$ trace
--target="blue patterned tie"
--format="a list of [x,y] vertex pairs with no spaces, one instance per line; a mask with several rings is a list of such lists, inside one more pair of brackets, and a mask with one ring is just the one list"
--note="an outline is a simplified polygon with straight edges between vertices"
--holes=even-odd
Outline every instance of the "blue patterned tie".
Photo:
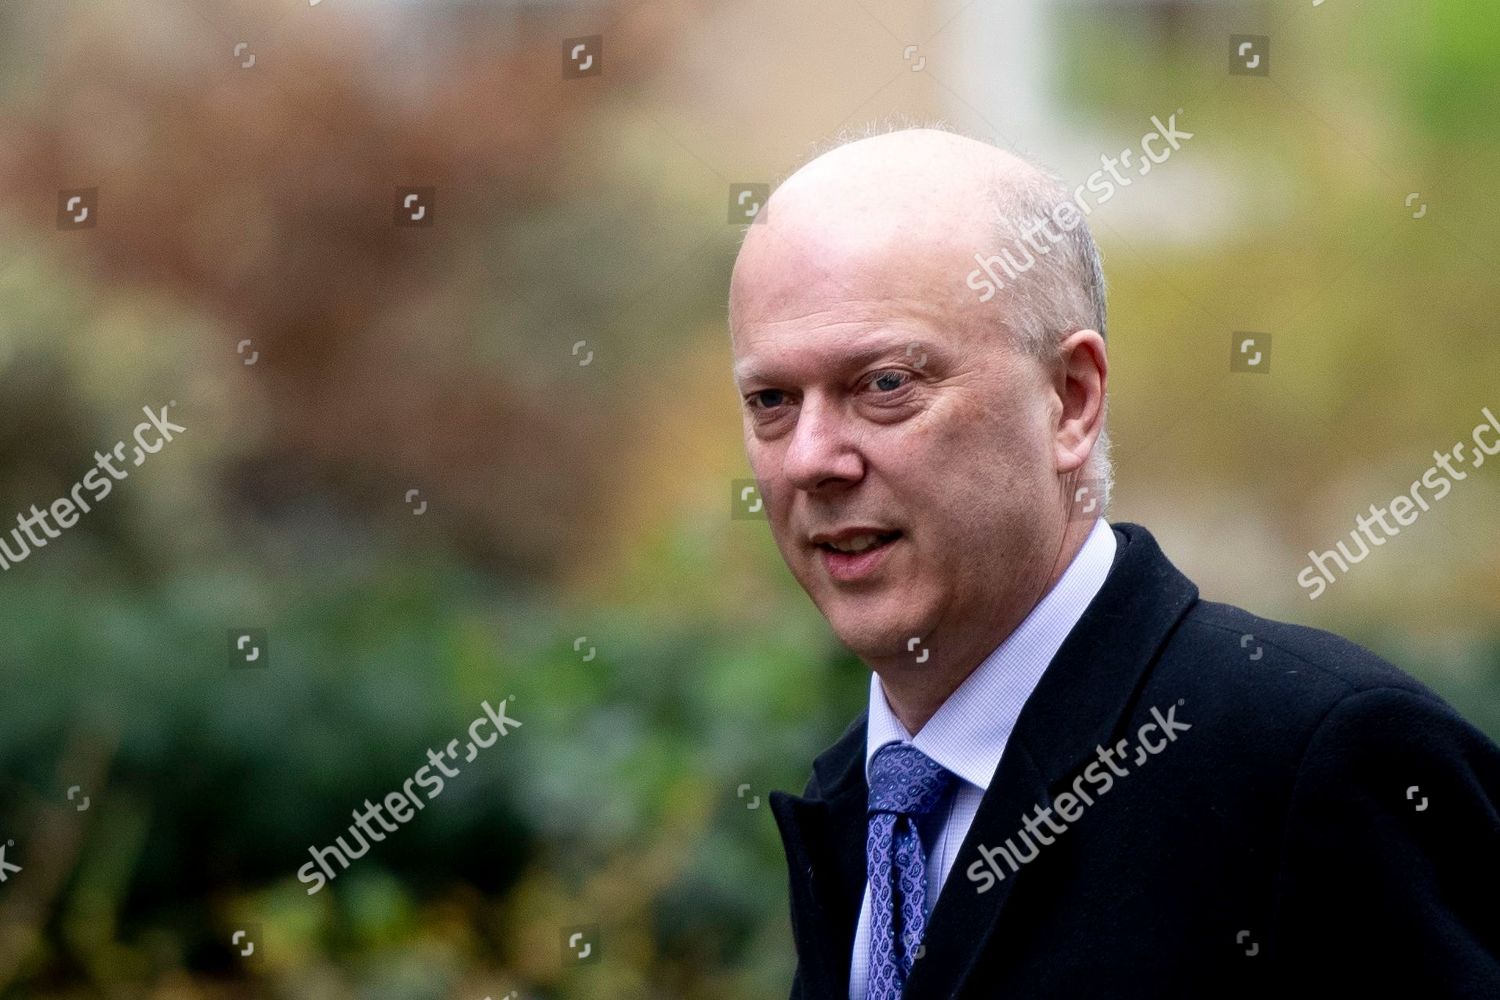
[[925,930],[926,858],[914,820],[932,811],[954,782],[953,775],[908,743],[890,743],[880,748],[871,760],[868,808],[867,858],[871,916],[870,969],[866,1000],[899,1000]]

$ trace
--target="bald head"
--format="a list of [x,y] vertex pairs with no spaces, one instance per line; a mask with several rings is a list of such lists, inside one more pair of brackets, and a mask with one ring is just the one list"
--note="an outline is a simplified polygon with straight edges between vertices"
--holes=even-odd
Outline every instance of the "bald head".
[[[1009,333],[1024,351],[1046,356],[1062,334],[1085,327],[1105,333],[1104,283],[1098,252],[1064,185],[1028,161],[985,142],[940,129],[912,127],[841,144],[801,167],[776,190],[755,225],[749,226],[730,284],[730,332],[747,297],[778,296],[805,279],[796,272],[808,267],[836,278],[841,265],[859,266],[887,252],[905,258],[900,273],[913,278],[941,271],[943,280],[928,285],[940,297],[931,304],[950,307],[953,320],[976,323],[983,331]],[[1058,216],[1060,207],[1072,216],[1056,226],[1038,226]]]

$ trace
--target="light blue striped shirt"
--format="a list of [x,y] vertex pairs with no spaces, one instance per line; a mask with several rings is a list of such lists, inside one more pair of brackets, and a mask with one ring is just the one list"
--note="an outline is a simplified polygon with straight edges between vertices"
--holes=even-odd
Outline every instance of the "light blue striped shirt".
[[[1104,582],[1112,564],[1117,543],[1111,528],[1101,517],[1060,579],[1021,623],[955,690],[913,738],[888,706],[878,675],[872,673],[867,726],[866,779],[874,752],[889,742],[908,742],[960,779],[943,803],[917,825],[927,853],[927,904],[929,917],[999,762],[1018,716],[1050,662]],[[850,978],[850,1000],[865,1000],[870,958],[870,897],[867,883],[854,942]]]

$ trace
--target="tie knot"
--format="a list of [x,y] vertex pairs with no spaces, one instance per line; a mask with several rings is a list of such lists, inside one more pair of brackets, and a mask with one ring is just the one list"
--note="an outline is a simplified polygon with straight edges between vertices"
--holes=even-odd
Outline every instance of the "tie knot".
[[869,812],[887,812],[908,815],[925,815],[933,809],[952,784],[956,777],[909,743],[890,743],[878,749],[870,764]]

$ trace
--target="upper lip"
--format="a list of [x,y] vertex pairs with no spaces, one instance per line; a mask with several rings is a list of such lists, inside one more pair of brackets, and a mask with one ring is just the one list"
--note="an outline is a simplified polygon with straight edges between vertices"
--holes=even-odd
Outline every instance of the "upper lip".
[[830,532],[821,532],[811,535],[809,540],[812,545],[819,545],[834,542],[845,542],[853,538],[866,535],[884,535],[898,533],[898,529],[886,528],[871,526],[853,526]]

